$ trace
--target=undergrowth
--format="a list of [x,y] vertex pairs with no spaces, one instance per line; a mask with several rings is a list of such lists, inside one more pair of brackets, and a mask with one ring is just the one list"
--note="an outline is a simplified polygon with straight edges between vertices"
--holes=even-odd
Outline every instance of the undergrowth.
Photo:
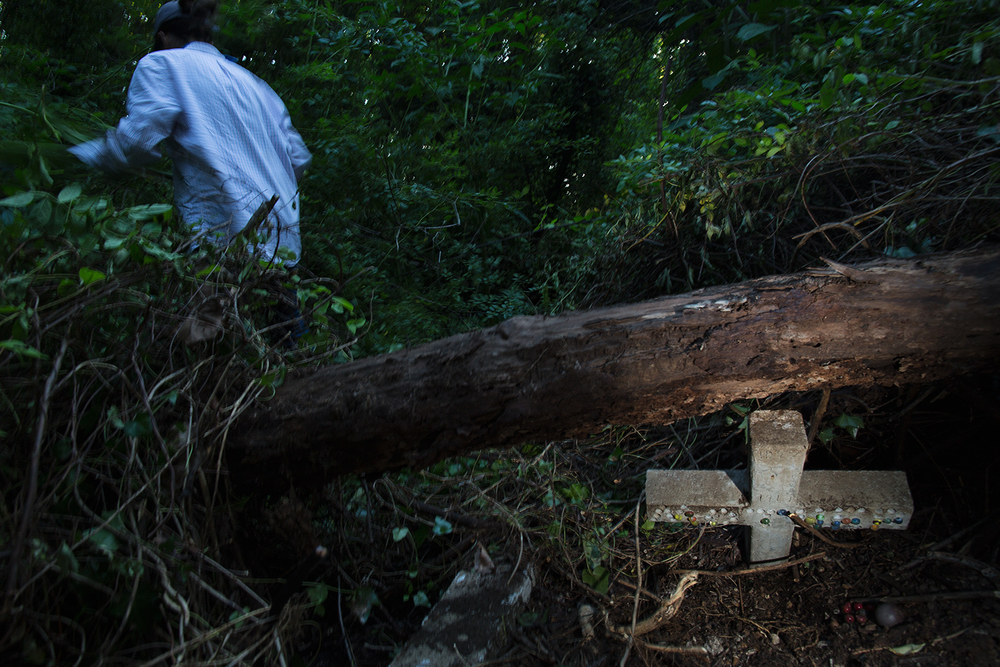
[[618,221],[594,272],[601,278],[590,285],[584,303],[596,305],[632,300],[804,269],[825,256],[843,262],[961,249],[1000,241],[1000,173],[995,164],[1000,151],[1000,61],[996,57],[1000,34],[992,3],[972,3],[963,22],[953,22],[951,2],[842,7],[826,14],[808,8],[756,27],[746,44],[761,48],[771,30],[793,30],[787,49],[774,54],[747,49],[705,86],[731,85],[697,106],[674,109],[660,136],[615,160],[618,183],[610,209],[618,212]]
[[[186,233],[175,225],[169,205],[143,205],[117,210],[106,197],[85,195],[79,185],[71,184],[54,193],[32,189],[0,200],[4,231],[0,251],[5,263],[0,285],[0,415],[0,486],[6,491],[0,528],[6,567],[0,656],[29,664],[100,664],[105,662],[211,664],[283,657],[290,619],[266,619],[268,603],[238,576],[231,555],[238,523],[222,460],[229,428],[246,408],[272,394],[290,368],[346,359],[364,321],[333,281],[289,273],[255,258],[252,240],[243,239],[221,254],[209,242],[192,252]],[[291,349],[289,325],[279,317],[282,301],[300,303],[312,329]]]

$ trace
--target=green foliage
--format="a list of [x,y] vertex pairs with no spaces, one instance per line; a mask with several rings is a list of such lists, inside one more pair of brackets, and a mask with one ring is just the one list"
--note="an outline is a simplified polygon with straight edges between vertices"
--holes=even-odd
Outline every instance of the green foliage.
[[146,29],[144,11],[149,3],[120,0],[91,0],[85,3],[68,3],[49,0],[27,3],[8,0],[0,5],[0,26],[5,34],[5,41],[29,47],[54,59],[43,58],[36,66],[49,67],[54,63],[63,62],[73,69],[53,74],[71,79],[70,75],[81,73],[86,75],[111,67],[119,67],[136,53]]
[[595,5],[526,8],[474,2],[428,6],[394,3],[332,4],[290,1],[277,3],[264,21],[260,4],[242,2],[227,13],[220,43],[267,79],[282,93],[316,158],[304,184],[307,260],[314,270],[350,283],[350,293],[371,305],[370,335],[362,342],[365,352],[380,352],[496,323],[514,315],[553,311],[576,305],[572,292],[589,276],[589,266],[603,241],[604,221],[595,219],[607,176],[606,160],[618,153],[615,108],[627,99],[610,91],[634,85],[619,74],[637,54],[626,30],[602,47],[593,41]]
[[833,426],[820,430],[817,436],[823,444],[829,444],[837,435],[840,430],[844,431],[853,439],[857,439],[859,431],[864,427],[864,420],[861,416],[844,413],[833,419]]
[[[882,255],[900,258],[998,240],[998,108],[994,93],[1000,71],[1000,22],[995,1],[841,3],[648,1],[636,4],[573,0],[527,5],[489,1],[419,3],[240,0],[224,4],[217,44],[278,90],[315,157],[302,187],[305,269],[289,277],[251,260],[247,243],[234,249],[235,262],[185,251],[186,233],[172,214],[166,164],[123,178],[87,173],[64,148],[101,133],[120,116],[133,63],[151,44],[146,3],[100,0],[85,12],[50,1],[0,4],[0,131],[0,402],[0,478],[8,507],[32,507],[43,522],[0,522],[0,542],[22,569],[19,604],[43,609],[46,591],[64,591],[57,623],[71,617],[85,636],[109,638],[86,646],[92,662],[121,648],[117,627],[136,637],[182,645],[178,611],[205,569],[184,559],[207,548],[210,520],[222,521],[215,488],[191,510],[200,443],[221,443],[239,412],[273,395],[293,366],[345,361],[499,323],[511,317],[642,298],[803,268],[826,254],[842,261]],[[428,607],[446,576],[435,560],[462,537],[457,521],[424,518],[404,504],[378,509],[378,494],[459,500],[558,550],[577,579],[604,594],[624,561],[611,547],[610,517],[636,498],[627,452],[612,443],[591,464],[615,483],[603,488],[531,447],[511,456],[459,459],[380,481],[378,489],[347,479],[335,501],[350,531],[381,540],[400,580],[387,604]],[[189,346],[177,339],[196,292],[207,283],[226,296],[227,314],[213,341]],[[312,328],[299,351],[281,354],[268,330],[270,308],[287,289],[294,293]],[[258,609],[206,596],[196,617],[254,639]],[[381,601],[360,576],[343,591],[318,583],[306,588],[314,613],[324,614],[330,593],[345,594],[362,623]],[[41,634],[11,635],[31,660],[51,660]],[[865,424],[843,414],[819,438],[856,434]],[[665,552],[675,549],[670,537],[646,523],[640,529]],[[730,424],[744,426],[747,408],[734,404]],[[454,480],[475,476],[475,492]]]
[[997,238],[997,172],[988,166],[995,147],[990,131],[998,110],[987,94],[998,72],[1000,37],[994,2],[885,3],[863,7],[836,4],[763,7],[737,33],[738,46],[703,85],[713,94],[698,105],[672,106],[660,140],[649,141],[616,159],[617,191],[625,222],[617,230],[622,250],[607,259],[620,288],[604,298],[689,290],[699,285],[728,282],[800,268],[833,251],[841,260],[883,254],[897,257],[963,247],[973,239]]
[[607,594],[610,582],[609,576],[610,572],[602,564],[605,558],[604,547],[602,541],[589,540],[584,542],[585,569],[581,576],[582,580],[603,595]]

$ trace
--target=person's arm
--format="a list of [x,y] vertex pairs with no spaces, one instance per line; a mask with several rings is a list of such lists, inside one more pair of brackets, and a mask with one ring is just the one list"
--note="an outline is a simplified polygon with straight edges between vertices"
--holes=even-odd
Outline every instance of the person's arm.
[[297,180],[301,180],[305,171],[310,165],[312,160],[312,156],[297,130],[292,126],[290,117],[286,115],[287,126],[286,131],[290,145],[290,155],[295,175]]
[[170,93],[170,81],[162,61],[144,58],[138,65],[131,82],[128,94],[127,115],[121,119],[117,127],[108,131],[105,137],[86,142],[68,150],[89,166],[112,172],[123,171],[155,162],[161,157],[157,144],[170,135],[181,110]]
[[294,127],[287,109],[282,105],[282,128],[289,146],[289,154],[296,180],[301,180],[306,169],[310,166],[312,159],[311,155],[299,133]]

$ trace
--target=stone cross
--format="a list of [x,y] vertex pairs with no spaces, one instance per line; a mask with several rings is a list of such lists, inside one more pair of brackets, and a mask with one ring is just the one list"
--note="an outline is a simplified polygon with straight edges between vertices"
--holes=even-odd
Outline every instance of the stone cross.
[[647,518],[676,527],[742,525],[748,528],[748,560],[751,567],[782,561],[789,556],[795,524],[788,516],[793,513],[815,528],[881,530],[907,528],[913,511],[913,503],[904,472],[862,471],[803,471],[808,444],[801,414],[793,411],[757,411],[750,414],[750,445],[749,470],[723,471],[689,470],[647,470]]

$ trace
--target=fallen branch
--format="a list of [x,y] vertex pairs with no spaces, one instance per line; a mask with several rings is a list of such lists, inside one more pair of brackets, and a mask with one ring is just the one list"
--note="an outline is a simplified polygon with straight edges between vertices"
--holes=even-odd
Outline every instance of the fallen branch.
[[662,602],[656,611],[638,623],[618,626],[611,623],[606,609],[605,614],[607,627],[612,633],[622,635],[626,637],[639,637],[655,630],[662,626],[676,615],[685,596],[686,591],[697,582],[700,572],[689,572],[683,576],[677,585],[674,592],[669,598]]
[[702,656],[708,659],[710,655],[706,647],[696,646],[687,647],[673,646],[668,646],[646,642],[640,639],[636,639],[637,643],[645,648],[659,652],[665,653]]

